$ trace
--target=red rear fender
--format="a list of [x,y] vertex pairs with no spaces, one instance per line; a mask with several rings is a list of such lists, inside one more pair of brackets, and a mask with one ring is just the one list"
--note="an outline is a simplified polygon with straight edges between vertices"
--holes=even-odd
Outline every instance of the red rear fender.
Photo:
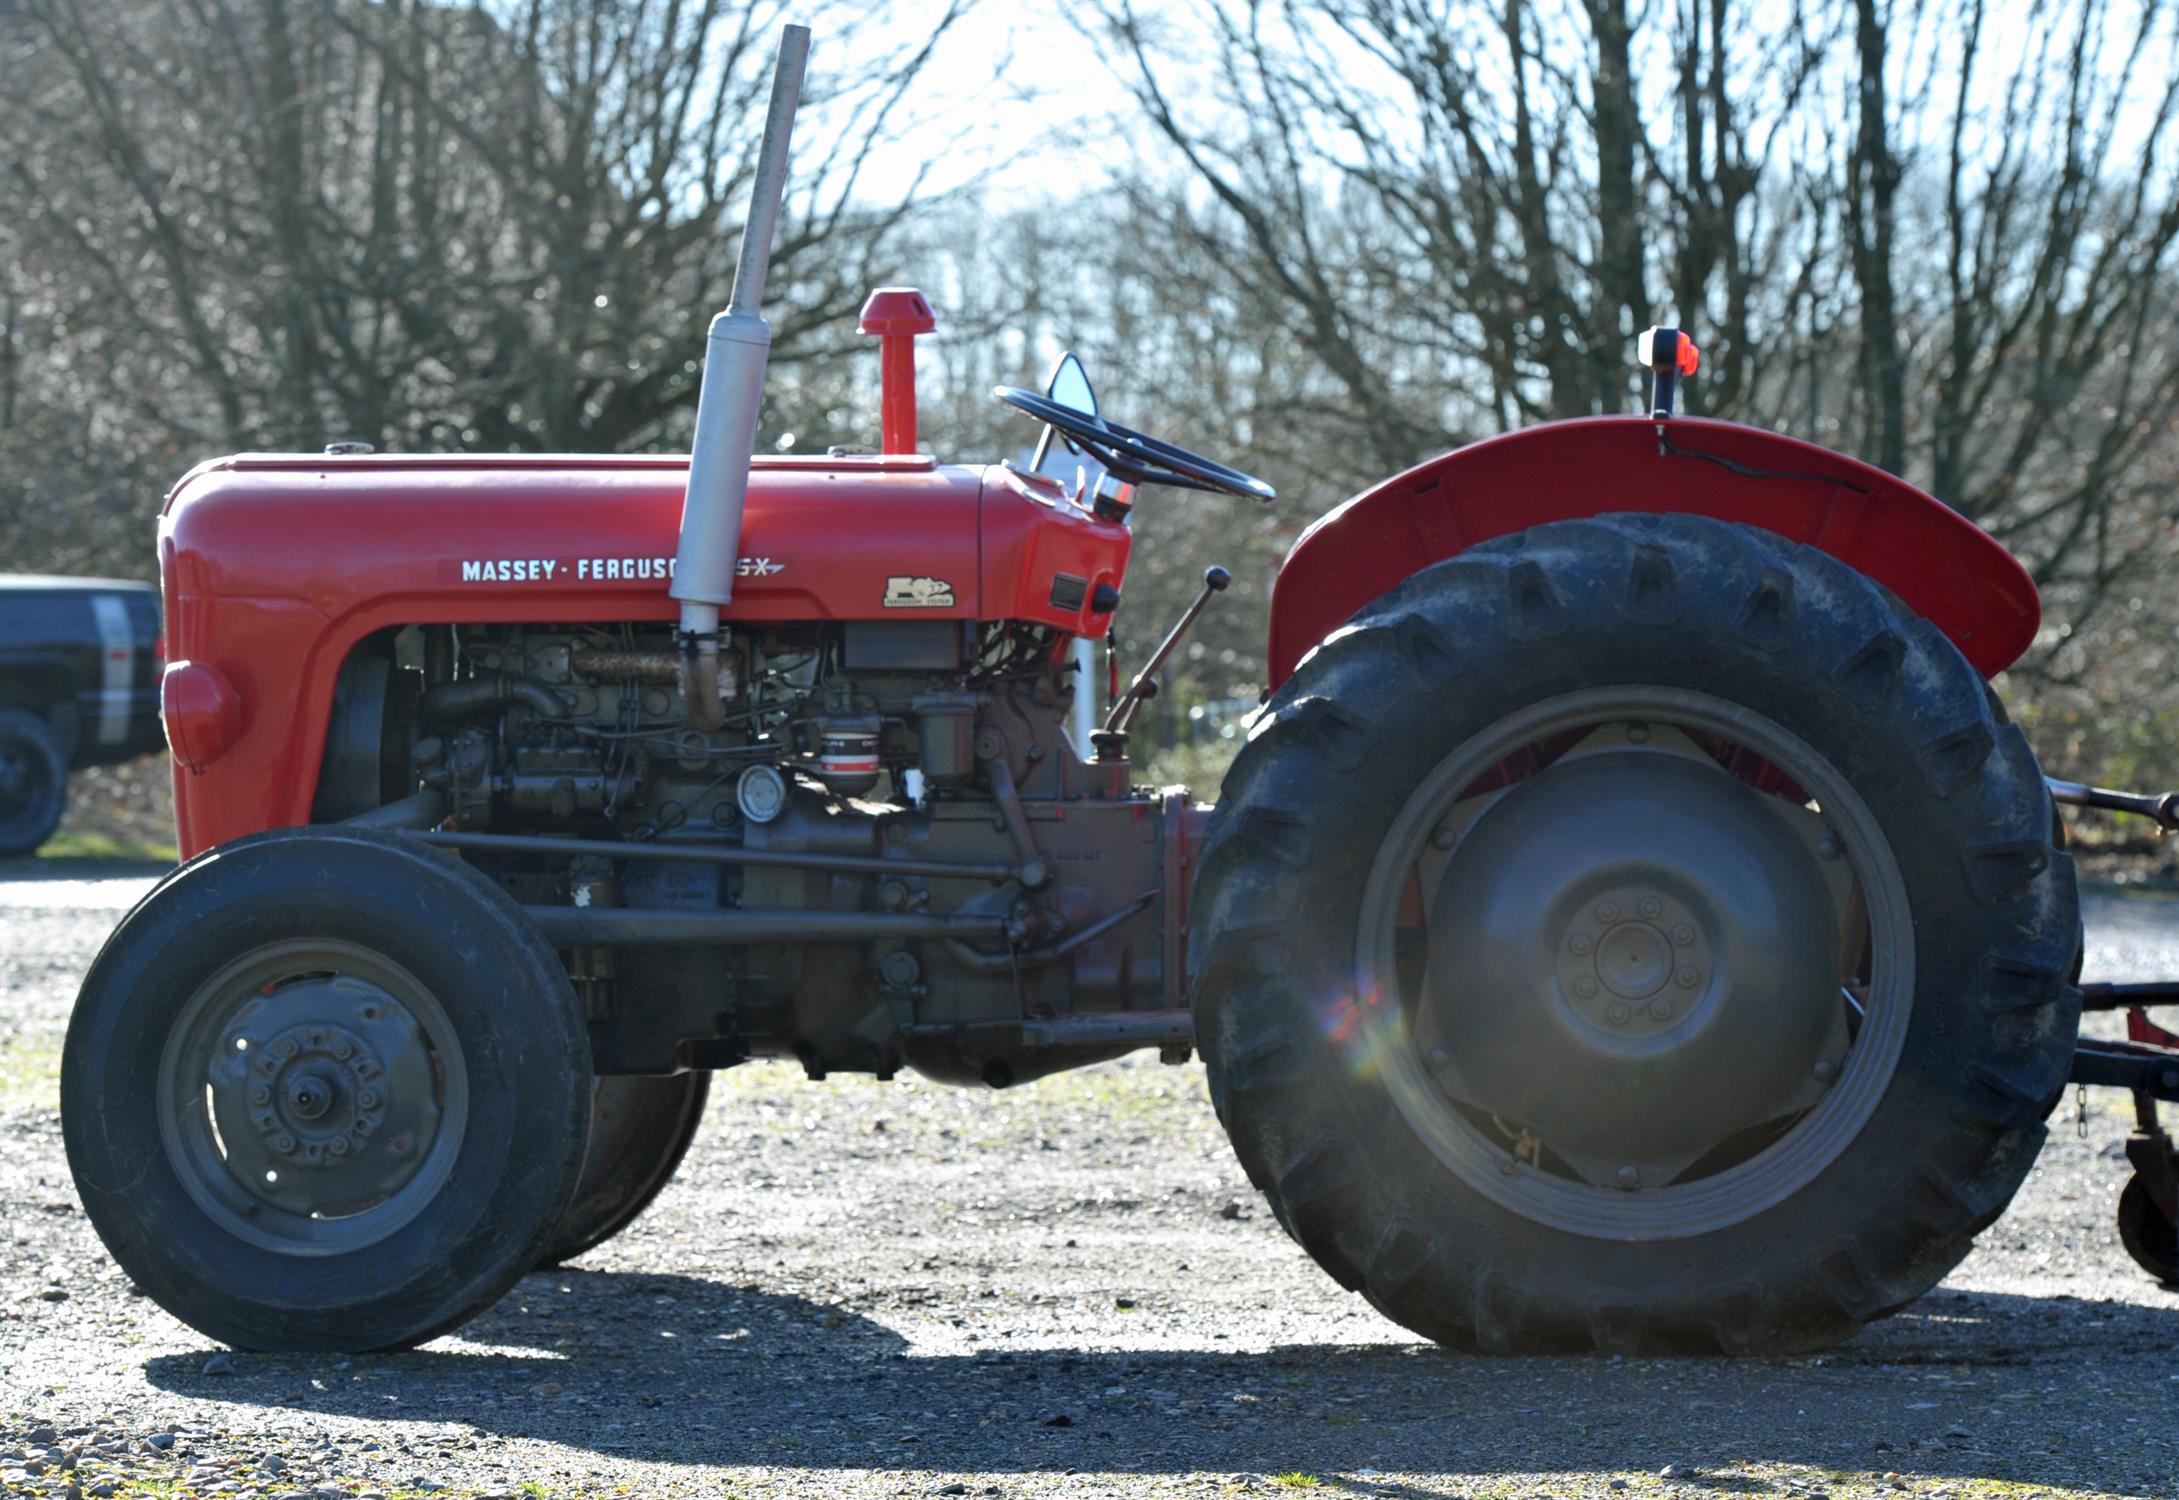
[[1361,608],[1420,568],[1485,541],[1545,523],[1613,512],[1688,513],[1757,526],[1828,552],[1888,588],[1942,630],[1986,677],[2015,661],[2032,640],[2041,616],[2036,588],[2024,568],[1992,537],[1924,492],[1878,469],[1805,442],[1734,424],[1681,417],[1667,424],[1674,452],[1661,456],[1651,419],[1607,416],[1548,424],[1479,442],[1425,463],[1352,498],[1314,523],[1292,548],[1275,581],[1269,639],[1270,684],[1282,684],[1307,652]]

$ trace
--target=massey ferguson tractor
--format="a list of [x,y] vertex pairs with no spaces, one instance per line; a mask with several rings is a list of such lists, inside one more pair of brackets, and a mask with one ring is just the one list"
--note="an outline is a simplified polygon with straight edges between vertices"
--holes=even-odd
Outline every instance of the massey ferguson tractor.
[[[1650,412],[1540,426],[1448,453],[1331,509],[1291,549],[1271,596],[1268,696],[1213,806],[1136,781],[1128,726],[1223,570],[1132,677],[1076,669],[1125,603],[1133,507],[1178,490],[1267,505],[1263,481],[1105,418],[1071,357],[1048,389],[994,393],[1042,429],[1033,463],[951,466],[917,451],[913,340],[934,322],[920,293],[879,290],[861,320],[882,342],[882,452],[752,458],[769,331],[758,311],[808,33],[788,31],[731,307],[712,324],[691,457],[244,455],[201,464],[169,496],[158,528],[169,660],[162,689],[184,863],[124,918],[83,982],[62,1067],[65,1142],[83,1204],[118,1263],[158,1303],[212,1338],[249,1349],[356,1350],[411,1345],[462,1324],[535,1267],[576,1256],[627,1226],[666,1182],[700,1122],[709,1071],[754,1059],[1001,1088],[1144,1048],[1203,1059],[1215,1109],[1280,1224],[1338,1281],[1417,1334],[1460,1347],[1774,1350],[1823,1346],[1913,1301],[1956,1265],[2021,1185],[2069,1082],[2130,1087],[2142,1112],[2121,1224],[2135,1257],[2174,1278],[2174,1159],[2155,1102],[2179,1098],[2179,1052],[2144,1017],[2179,986],[2089,987],[2088,1005],[2130,1011],[2133,1042],[2080,1042],[2082,923],[2054,799],[2179,820],[2179,800],[2050,783],[1986,683],[2031,643],[2040,609],[2029,575],[1975,525],[1889,474],[1798,440],[1672,413],[1694,346],[1668,328],[1646,335]],[[1076,743],[1067,721],[1083,694],[1102,699],[1102,727]]]

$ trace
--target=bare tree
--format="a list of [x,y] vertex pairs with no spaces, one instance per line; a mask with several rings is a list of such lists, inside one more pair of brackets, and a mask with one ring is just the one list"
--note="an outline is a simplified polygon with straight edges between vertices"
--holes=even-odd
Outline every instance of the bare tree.
[[[0,296],[10,329],[0,373],[7,391],[50,390],[50,423],[142,455],[147,474],[210,452],[357,438],[404,448],[612,450],[675,441],[693,408],[704,322],[724,299],[777,24],[789,14],[825,25],[828,47],[803,116],[792,199],[773,264],[778,358],[788,366],[832,333],[889,265],[889,247],[919,184],[869,182],[864,167],[908,106],[908,86],[955,12],[947,11],[919,54],[860,62],[861,7],[711,0],[535,0],[426,4],[405,0],[16,0],[0,17],[11,82],[1,119],[0,218],[12,269]],[[0,484],[39,485],[22,401],[7,400]]]

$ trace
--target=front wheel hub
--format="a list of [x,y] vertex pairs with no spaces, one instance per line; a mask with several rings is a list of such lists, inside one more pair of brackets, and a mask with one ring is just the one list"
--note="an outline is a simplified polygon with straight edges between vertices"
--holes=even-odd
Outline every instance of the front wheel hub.
[[252,1197],[294,1212],[329,1217],[352,1215],[396,1193],[413,1177],[438,1130],[440,1114],[430,1049],[414,1015],[388,991],[359,978],[335,974],[284,987],[267,1001],[245,1003],[232,1019],[205,1072],[214,1112],[228,1149],[228,1170]]
[[412,1218],[450,1169],[466,1117],[466,1074],[440,1005],[414,977],[375,953],[344,943],[279,942],[245,955],[210,979],[191,996],[161,1058],[160,1101],[170,1156],[192,1198],[238,1236],[275,1249],[329,1254],[379,1242]]
[[1648,749],[1630,743],[1568,756],[1490,801],[1457,838],[1429,900],[1429,963],[1415,1021],[1418,1044],[1440,1059],[1439,1085],[1454,1098],[1534,1136],[1592,1181],[1625,1188],[1660,1185],[1732,1135],[1806,1105],[1821,1063],[1844,1051],[1837,960],[1839,919],[1808,837],[1791,819],[1808,814],[1749,788],[1675,735]]

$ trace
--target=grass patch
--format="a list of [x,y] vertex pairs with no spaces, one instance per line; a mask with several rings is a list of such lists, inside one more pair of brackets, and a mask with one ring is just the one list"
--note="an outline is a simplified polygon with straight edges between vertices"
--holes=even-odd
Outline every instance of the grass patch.
[[1273,1476],[1270,1482],[1276,1486],[1291,1489],[1312,1489],[1322,1486],[1322,1480],[1317,1476],[1299,1471],[1291,1471]]
[[95,829],[61,829],[40,849],[36,857],[43,859],[104,859],[178,864],[178,849],[174,840],[126,836]]
[[57,1108],[61,1053],[60,1036],[42,1032],[0,1032],[0,1110]]

